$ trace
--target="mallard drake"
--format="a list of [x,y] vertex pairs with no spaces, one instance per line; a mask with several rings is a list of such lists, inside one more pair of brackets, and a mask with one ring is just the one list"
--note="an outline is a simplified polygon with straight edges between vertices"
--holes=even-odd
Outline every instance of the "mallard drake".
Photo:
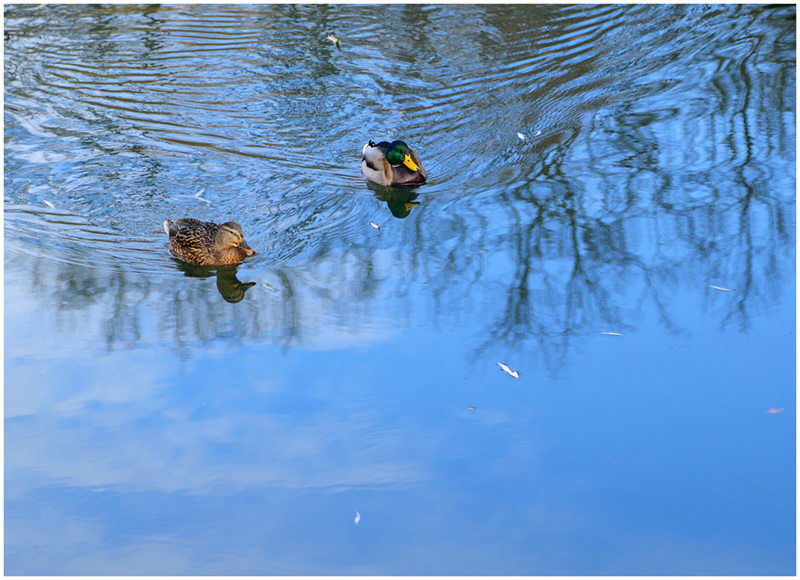
[[214,265],[226,265],[239,263],[247,256],[255,253],[253,249],[245,242],[241,226],[234,222],[227,222],[220,225],[210,222],[204,222],[190,218],[173,221],[167,219],[164,223],[164,228],[169,237],[169,249],[174,256],[192,264],[209,266]]
[[383,186],[409,186],[423,184],[427,179],[427,174],[417,153],[401,140],[396,140],[390,143],[385,141],[375,144],[372,140],[364,145],[362,152],[362,162],[361,166],[362,174],[368,179]]

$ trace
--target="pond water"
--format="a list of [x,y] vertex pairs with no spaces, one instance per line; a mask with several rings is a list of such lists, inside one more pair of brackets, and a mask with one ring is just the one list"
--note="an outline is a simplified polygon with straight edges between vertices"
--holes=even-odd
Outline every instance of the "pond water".
[[[234,574],[791,575],[795,574],[796,66],[795,6],[606,5],[602,6],[40,5],[5,6],[4,278],[5,572],[11,575]],[[162,221],[184,217],[239,222],[256,254],[232,271],[190,268],[169,256]],[[369,185],[359,172],[363,143],[402,137],[421,155],[429,183],[404,190]]]

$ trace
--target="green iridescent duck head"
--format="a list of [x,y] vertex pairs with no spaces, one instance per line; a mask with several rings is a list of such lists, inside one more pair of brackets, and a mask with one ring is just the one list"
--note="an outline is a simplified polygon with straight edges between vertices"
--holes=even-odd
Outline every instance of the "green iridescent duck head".
[[410,147],[403,140],[396,140],[390,143],[388,151],[386,153],[386,160],[393,166],[405,165],[407,167],[412,171],[419,171],[419,167],[412,159]]

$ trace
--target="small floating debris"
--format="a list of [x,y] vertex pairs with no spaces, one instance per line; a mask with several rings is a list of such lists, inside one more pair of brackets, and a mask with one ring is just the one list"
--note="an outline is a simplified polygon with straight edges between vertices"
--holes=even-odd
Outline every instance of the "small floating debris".
[[367,222],[374,228],[378,230],[382,229],[381,228],[381,225],[372,221]]
[[784,408],[770,408],[765,412],[771,414],[776,414],[784,411]]
[[192,196],[194,198],[209,204],[213,203],[209,200],[205,199],[201,197],[204,192],[206,188],[202,187],[197,193]]
[[55,205],[51,202],[46,199],[44,199],[43,202],[49,207],[53,209],[56,209]]
[[274,291],[278,291],[274,288],[273,288],[267,284],[266,283],[262,283],[262,286],[268,289]]
[[599,333],[603,335],[618,336],[622,336],[622,334],[621,333],[613,332],[601,332]]
[[337,38],[332,34],[328,34],[326,38],[338,46],[340,41],[338,38]]
[[708,287],[715,289],[728,292],[735,291],[735,289],[731,289],[717,286],[713,285],[711,285]]
[[355,521],[355,525],[359,525],[358,524],[361,518],[360,514],[357,510],[356,515],[354,521]]
[[497,364],[501,367],[501,369],[516,379],[519,379],[519,374],[518,372],[513,370],[506,365],[498,362]]
[[467,409],[468,410],[475,411],[476,409],[476,408],[472,406],[468,406]]
[[525,140],[526,138],[526,136],[519,132],[517,132],[517,136],[522,140]]
[[540,129],[534,136],[539,136],[541,133]]

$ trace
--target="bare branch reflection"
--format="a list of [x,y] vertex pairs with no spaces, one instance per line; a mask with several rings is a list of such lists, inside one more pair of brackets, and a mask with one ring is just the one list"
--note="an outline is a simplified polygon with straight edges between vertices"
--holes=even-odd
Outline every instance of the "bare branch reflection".
[[[132,348],[143,342],[165,342],[187,351],[214,342],[271,341],[289,348],[345,335],[353,337],[376,324],[462,328],[473,334],[477,356],[493,349],[535,351],[553,372],[566,366],[574,339],[603,330],[635,331],[649,308],[668,332],[686,336],[692,326],[674,305],[677,295],[698,295],[720,327],[747,331],[752,315],[781,300],[794,270],[794,31],[785,9],[737,6],[459,7],[450,8],[388,7],[381,16],[398,24],[393,42],[373,44],[367,34],[355,33],[340,51],[323,42],[333,23],[376,15],[377,7],[310,7],[321,42],[313,45],[290,24],[309,15],[293,7],[242,7],[262,27],[251,31],[264,61],[243,81],[252,57],[248,51],[218,52],[213,39],[197,44],[220,79],[213,87],[183,76],[185,39],[170,33],[204,12],[202,8],[151,7],[140,13],[116,7],[53,7],[45,19],[78,12],[84,18],[58,20],[45,38],[27,16],[33,8],[16,6],[6,10],[6,196],[7,272],[22,272],[67,337],[95,324],[109,349]],[[177,277],[148,228],[176,203],[198,210],[199,179],[205,188],[208,214],[240,215],[255,244],[272,250],[238,270]],[[411,191],[371,187],[358,176],[358,152],[363,138],[352,127],[414,135],[430,160],[430,182]],[[107,71],[108,61],[128,51],[145,68],[119,92],[110,91],[106,77],[130,74],[125,67]],[[80,73],[59,61],[47,69],[34,64],[41,54],[69,54],[83,63]],[[366,226],[368,215],[392,215],[379,233]],[[56,112],[43,122],[37,99],[52,103]],[[715,284],[737,289],[730,297],[708,288]],[[51,198],[67,210],[52,213],[43,203]],[[142,27],[125,31],[128,17]],[[26,258],[30,248],[41,250],[41,256]]]

